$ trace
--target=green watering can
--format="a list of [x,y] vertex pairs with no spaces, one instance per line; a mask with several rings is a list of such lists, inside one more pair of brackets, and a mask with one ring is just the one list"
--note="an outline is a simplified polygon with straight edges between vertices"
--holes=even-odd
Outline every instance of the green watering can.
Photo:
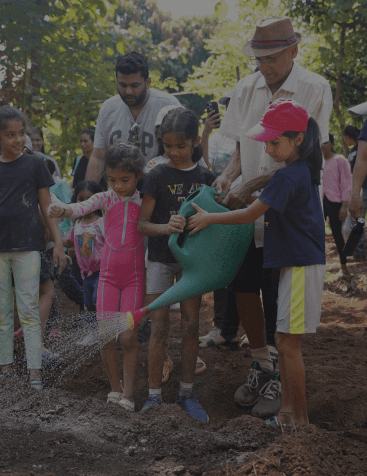
[[[169,239],[169,247],[183,270],[183,274],[180,280],[153,302],[144,308],[127,313],[127,318],[131,327],[136,326],[143,315],[156,310],[198,295],[204,294],[224,287],[230,284],[234,277],[245,256],[253,236],[255,225],[251,224],[224,225],[212,224],[189,237],[190,230],[186,230],[182,233],[172,233]],[[195,203],[200,207],[208,212],[215,213],[229,212],[227,208],[217,203],[214,198],[217,194],[216,190],[208,186],[204,185],[188,196],[181,206],[178,214],[187,218],[197,213],[190,204]]]

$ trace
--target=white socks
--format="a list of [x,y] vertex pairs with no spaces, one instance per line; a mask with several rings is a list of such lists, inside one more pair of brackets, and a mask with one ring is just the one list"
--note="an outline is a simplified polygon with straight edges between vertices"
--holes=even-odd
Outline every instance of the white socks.
[[157,389],[149,389],[149,396],[151,396],[155,395],[161,397],[161,388]]
[[180,392],[188,391],[192,392],[193,387],[193,383],[187,384],[189,383],[183,383],[181,380],[180,382]]
[[254,362],[255,361],[258,362],[262,370],[268,372],[273,372],[274,370],[273,361],[269,353],[269,350],[267,345],[266,347],[257,349],[250,349],[252,358]]

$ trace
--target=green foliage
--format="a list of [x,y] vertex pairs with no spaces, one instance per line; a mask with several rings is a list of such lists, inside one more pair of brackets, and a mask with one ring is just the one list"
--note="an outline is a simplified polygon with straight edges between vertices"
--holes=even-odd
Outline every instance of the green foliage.
[[[185,92],[205,91],[195,96],[202,98],[203,102],[211,100],[217,100],[226,92],[234,88],[237,82],[237,66],[241,78],[254,72],[253,68],[249,62],[249,57],[243,55],[242,48],[252,37],[256,23],[260,19],[269,16],[275,16],[280,15],[282,11],[280,7],[270,5],[266,7],[260,3],[256,6],[251,2],[239,0],[239,18],[237,22],[228,21],[223,21],[220,25],[220,30],[215,32],[210,39],[202,41],[209,56],[207,60],[202,62],[199,68],[194,66],[194,72],[190,74],[185,85]],[[203,120],[206,114],[202,108],[201,112]],[[223,0],[218,3],[223,3]]]
[[23,110],[33,126],[42,127],[46,134],[46,151],[55,157],[64,173],[69,170],[74,157],[81,152],[78,145],[80,131],[88,126],[94,128],[101,103],[116,93],[116,85],[114,69],[117,56],[133,49],[149,57],[153,87],[170,92],[180,91],[194,65],[198,65],[209,56],[201,41],[213,34],[218,22],[217,18],[188,18],[175,23],[169,14],[160,12],[155,3],[147,0],[110,0],[108,4],[101,0],[0,0],[0,71],[3,77],[0,99],[4,104],[10,103]]
[[348,107],[367,101],[367,46],[366,42],[367,32],[367,11],[365,2],[350,0],[330,0],[326,2],[322,0],[285,0],[284,4],[288,8],[287,14],[292,17],[297,25],[304,30],[305,41],[302,47],[305,59],[304,66],[322,75],[329,80],[332,89],[334,101],[334,109],[331,119],[330,131],[340,140],[337,148],[340,153],[344,151],[342,146],[341,127],[347,124],[353,124],[360,127],[363,119],[351,116],[347,111]]

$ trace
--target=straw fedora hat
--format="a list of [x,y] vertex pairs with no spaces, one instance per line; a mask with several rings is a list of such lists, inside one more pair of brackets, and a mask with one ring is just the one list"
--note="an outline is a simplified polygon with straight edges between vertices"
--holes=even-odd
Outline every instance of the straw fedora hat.
[[242,51],[245,55],[250,56],[258,57],[270,55],[281,51],[300,42],[301,40],[301,34],[297,32],[294,32],[290,18],[285,17],[283,18],[272,18],[261,20],[260,26],[256,26],[255,33],[251,41],[247,42],[242,49]]

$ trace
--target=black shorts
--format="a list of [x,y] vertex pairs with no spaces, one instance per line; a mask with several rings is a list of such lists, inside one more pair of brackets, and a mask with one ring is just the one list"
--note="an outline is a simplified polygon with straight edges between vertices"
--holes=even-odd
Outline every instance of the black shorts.
[[260,292],[262,285],[263,261],[263,248],[256,248],[254,240],[253,238],[252,240],[244,260],[241,265],[235,277],[229,287],[230,290],[236,293],[253,293],[260,296]]
[[54,281],[54,277],[47,260],[46,254],[45,250],[40,252],[41,256],[41,261],[40,280],[40,284],[47,282],[50,278]]

